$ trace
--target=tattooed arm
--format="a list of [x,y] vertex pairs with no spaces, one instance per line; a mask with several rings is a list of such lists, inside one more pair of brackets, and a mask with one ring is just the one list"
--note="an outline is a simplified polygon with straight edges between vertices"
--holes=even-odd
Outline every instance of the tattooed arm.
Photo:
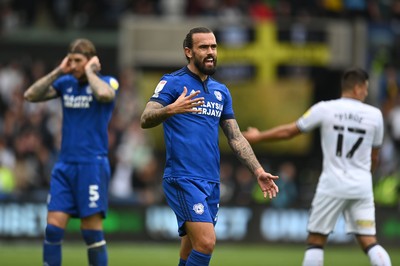
[[165,107],[161,104],[157,102],[153,101],[149,101],[146,106],[141,116],[141,127],[144,128],[151,128],[156,126],[163,122],[165,120],[172,115],[168,106]]
[[266,198],[268,193],[269,198],[273,198],[279,190],[273,180],[279,178],[276,176],[274,176],[269,173],[265,172],[263,168],[256,157],[249,143],[243,136],[235,119],[229,119],[221,121],[221,126],[231,148],[240,161],[250,170],[257,179],[259,185]]
[[255,155],[250,145],[243,136],[235,119],[228,119],[222,121],[222,128],[227,138],[229,144],[231,148],[242,163],[247,166],[252,173],[256,176],[256,170],[262,168],[261,164],[260,164]]
[[24,99],[31,102],[35,102],[44,101],[58,97],[58,95],[56,91],[51,85],[58,77],[64,74],[69,72],[70,70],[68,63],[68,57],[65,57],[60,65],[48,74],[35,82],[25,91],[24,95]]
[[108,102],[112,101],[115,97],[115,90],[107,83],[100,78],[99,77],[96,73],[101,70],[101,65],[98,56],[94,56],[86,63],[85,67],[85,71],[88,82],[89,83],[95,97],[98,101],[103,102]]
[[141,128],[151,128],[156,126],[160,124],[168,118],[175,114],[188,113],[198,113],[202,111],[193,108],[204,104],[204,97],[195,98],[201,91],[197,91],[187,96],[187,89],[185,86],[182,93],[174,103],[164,106],[157,102],[152,101],[148,102],[141,116]]

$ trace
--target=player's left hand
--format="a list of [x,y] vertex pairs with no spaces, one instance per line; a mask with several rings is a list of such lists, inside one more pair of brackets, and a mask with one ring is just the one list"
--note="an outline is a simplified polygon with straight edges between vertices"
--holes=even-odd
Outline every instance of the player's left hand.
[[87,72],[90,71],[95,72],[99,72],[101,69],[101,65],[98,56],[94,56],[86,63],[85,67],[85,71]]
[[264,171],[257,175],[257,180],[260,187],[263,193],[264,198],[268,197],[267,196],[271,199],[275,197],[279,191],[279,189],[278,187],[273,180],[280,178],[277,176],[275,176],[271,174]]

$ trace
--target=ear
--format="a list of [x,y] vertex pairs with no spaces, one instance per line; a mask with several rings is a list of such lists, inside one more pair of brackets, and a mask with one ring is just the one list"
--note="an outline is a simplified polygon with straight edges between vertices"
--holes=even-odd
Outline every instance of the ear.
[[365,86],[360,84],[357,84],[354,89],[354,92],[356,96],[356,97],[360,98],[359,97],[363,98],[365,93],[364,90],[365,92]]
[[186,57],[191,58],[192,58],[192,50],[190,48],[186,47],[184,49],[185,55]]

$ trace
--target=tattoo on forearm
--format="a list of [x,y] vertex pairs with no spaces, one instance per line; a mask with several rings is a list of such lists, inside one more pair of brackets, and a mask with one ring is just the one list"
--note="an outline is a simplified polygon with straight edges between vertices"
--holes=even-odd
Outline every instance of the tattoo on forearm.
[[52,83],[59,77],[60,73],[61,73],[59,69],[55,69],[47,75],[43,77],[38,80],[32,85],[30,89],[32,94],[34,97],[35,98],[40,98],[40,97],[45,95],[47,90],[48,90]]
[[105,94],[100,92],[103,90],[108,90],[106,94],[109,95],[115,94],[112,88],[105,82],[101,79],[93,72],[89,74],[87,74],[88,81],[92,90],[93,93],[96,98],[96,99],[100,99],[101,95],[103,95]]
[[146,107],[145,111],[142,115],[141,121],[143,126],[147,128],[155,127],[156,126],[160,124],[164,121],[169,117],[164,108],[160,103],[154,102],[149,102]]
[[247,166],[252,173],[257,169],[261,167],[261,166],[254,153],[253,150],[247,140],[243,137],[237,124],[235,120],[230,119],[228,120],[224,120],[221,125],[226,136],[229,144],[231,148],[237,157],[243,164]]

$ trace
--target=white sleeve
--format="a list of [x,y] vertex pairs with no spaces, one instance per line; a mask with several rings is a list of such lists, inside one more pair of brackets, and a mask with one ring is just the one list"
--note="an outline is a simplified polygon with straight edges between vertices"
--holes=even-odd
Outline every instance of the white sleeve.
[[296,122],[297,126],[301,132],[307,132],[312,130],[320,126],[323,118],[324,116],[324,111],[323,111],[325,104],[324,102],[320,102],[315,104],[304,113]]
[[379,147],[381,146],[383,142],[384,132],[384,125],[383,118],[382,114],[380,110],[378,110],[377,120],[377,124],[376,133],[374,136],[373,143],[373,147]]

